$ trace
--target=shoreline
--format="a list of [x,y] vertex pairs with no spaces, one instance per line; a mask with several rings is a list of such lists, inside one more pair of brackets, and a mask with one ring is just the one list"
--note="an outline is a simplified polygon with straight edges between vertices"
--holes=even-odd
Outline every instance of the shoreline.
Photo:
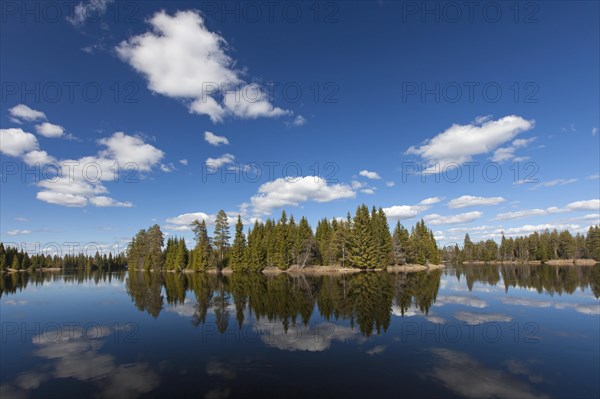
[[[231,275],[235,273],[258,273],[268,275],[290,274],[291,275],[332,275],[377,272],[399,273],[397,272],[408,273],[442,269],[446,266],[442,264],[437,265],[433,264],[428,266],[416,264],[409,264],[400,266],[388,266],[386,270],[381,268],[369,269],[364,269],[335,266],[307,266],[303,268],[294,267],[284,270],[273,267],[266,268],[259,272],[234,272],[231,268],[227,267],[221,270],[214,269],[210,269],[203,271],[195,271],[186,269],[179,271],[173,270],[163,271],[170,273],[203,273],[216,274]],[[143,269],[129,269],[137,271],[146,271]],[[156,270],[150,270],[154,272]]]
[[538,261],[471,261],[461,262],[461,264],[468,265],[504,265],[502,264],[511,265],[539,265],[562,266],[593,266],[600,262],[593,259],[557,259],[544,262]]

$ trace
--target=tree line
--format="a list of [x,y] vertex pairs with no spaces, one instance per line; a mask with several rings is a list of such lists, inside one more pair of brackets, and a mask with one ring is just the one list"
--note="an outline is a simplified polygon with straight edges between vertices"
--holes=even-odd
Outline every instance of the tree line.
[[216,216],[214,234],[210,238],[205,220],[195,220],[191,226],[195,236],[195,246],[189,250],[183,238],[168,238],[163,251],[164,236],[158,225],[139,231],[129,245],[127,255],[129,266],[136,269],[151,270],[183,270],[202,271],[229,267],[234,271],[261,271],[268,267],[283,270],[308,266],[338,266],[362,269],[383,269],[392,265],[440,263],[441,256],[432,231],[421,220],[409,231],[398,221],[392,233],[389,227],[387,218],[382,208],[369,208],[364,204],[358,207],[353,218],[349,212],[345,219],[321,219],[314,232],[307,219],[303,216],[298,222],[283,210],[278,220],[256,221],[245,235],[243,221],[238,214],[232,243],[227,214],[222,209]]
[[12,246],[5,247],[0,241],[0,271],[4,272],[12,270],[19,271],[29,270],[56,269],[73,269],[104,270],[108,271],[113,270],[120,270],[126,268],[127,264],[127,260],[124,254],[120,253],[114,256],[110,253],[101,255],[98,251],[93,256],[82,253],[76,254],[67,254],[63,256],[38,254],[30,255],[24,251]]
[[543,263],[551,260],[590,259],[600,261],[600,226],[590,226],[586,235],[579,233],[573,235],[566,230],[560,232],[555,229],[551,231],[547,229],[541,233],[535,232],[527,236],[512,237],[507,238],[502,234],[500,244],[491,239],[477,242],[473,242],[468,233],[465,235],[462,249],[457,245],[443,249],[443,259],[457,263],[477,261],[490,262],[498,261],[509,262],[519,262],[538,261]]

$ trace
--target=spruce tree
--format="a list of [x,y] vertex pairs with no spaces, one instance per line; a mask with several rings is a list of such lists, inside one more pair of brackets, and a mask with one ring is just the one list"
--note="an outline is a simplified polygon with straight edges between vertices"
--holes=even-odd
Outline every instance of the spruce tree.
[[247,251],[246,238],[243,231],[243,225],[240,214],[238,218],[235,228],[235,235],[232,249],[231,262],[231,268],[235,271],[243,271],[248,269],[247,256]]
[[219,267],[225,267],[225,258],[226,252],[229,247],[230,234],[229,229],[228,219],[226,214],[224,210],[220,210],[217,215],[215,221],[215,228],[213,240],[214,245],[219,257]]
[[367,206],[364,204],[358,207],[352,222],[352,226],[350,230],[349,244],[348,253],[349,251],[348,261],[351,266],[363,269],[372,268],[376,268],[378,261],[378,257],[376,245],[372,230],[371,218]]

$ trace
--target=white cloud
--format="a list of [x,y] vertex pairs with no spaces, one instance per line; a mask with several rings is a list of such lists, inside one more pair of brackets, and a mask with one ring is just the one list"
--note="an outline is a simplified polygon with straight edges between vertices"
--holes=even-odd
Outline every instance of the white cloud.
[[221,122],[227,114],[243,118],[272,117],[291,114],[291,112],[273,106],[259,86],[255,84],[247,84],[240,76],[240,72],[235,69],[235,61],[226,53],[227,43],[224,38],[217,33],[208,30],[201,15],[195,11],[179,11],[172,15],[160,10],[149,20],[152,30],[144,34],[132,37],[120,43],[116,49],[119,56],[147,79],[150,90],[171,97],[189,101],[189,111],[206,115],[214,122]]
[[512,212],[501,213],[496,216],[494,220],[507,220],[523,218],[533,216],[546,215],[547,211],[543,209],[527,209],[529,210],[524,210]]
[[228,145],[229,143],[228,139],[224,136],[219,136],[209,131],[205,131],[204,136],[205,141],[214,146],[218,146],[222,144],[224,145]]
[[0,152],[6,155],[17,157],[21,156],[26,153],[38,149],[38,143],[37,139],[33,134],[26,132],[19,128],[10,128],[8,129],[0,129]]
[[214,220],[214,215],[210,215],[203,212],[197,212],[193,213],[187,213],[179,215],[175,217],[166,219],[167,222],[171,224],[171,226],[166,226],[172,230],[191,230],[190,224],[196,220],[203,220],[207,223],[212,223]]
[[570,179],[558,178],[560,179],[556,179],[549,181],[545,182],[541,182],[529,188],[531,189],[535,189],[543,187],[549,187],[560,186],[577,182],[579,180],[576,178],[568,178]]
[[486,301],[476,297],[464,295],[450,295],[446,296],[442,296],[438,297],[434,306],[438,307],[443,306],[449,304],[457,304],[477,308],[484,308],[488,306]]
[[188,160],[186,159],[182,159],[178,161],[183,165],[187,166],[188,164]]
[[393,187],[395,186],[395,182],[391,181],[388,181],[385,183],[387,187]]
[[342,184],[328,184],[323,178],[316,176],[308,176],[299,178],[280,178],[273,181],[262,184],[258,189],[258,193],[251,198],[254,213],[257,215],[269,215],[273,209],[286,206],[297,206],[301,203],[306,202],[310,200],[321,203],[346,198],[353,198],[357,195],[350,186]]
[[306,118],[305,118],[301,115],[297,115],[293,121],[292,124],[294,126],[302,126],[306,124],[307,122]]
[[73,15],[67,18],[70,23],[75,26],[80,26],[84,24],[88,18],[95,14],[96,15],[101,16],[106,12],[108,4],[112,3],[114,0],[89,0],[87,3],[81,2],[75,6],[73,11]]
[[29,220],[28,218],[22,217],[15,217],[15,220],[21,222],[28,222]]
[[563,208],[555,207],[549,207],[545,209],[536,208],[511,212],[501,213],[496,216],[494,220],[507,220],[523,218],[533,216],[538,216],[542,215],[578,211],[598,211],[600,208],[600,200],[596,199],[586,200],[573,202],[568,204]]
[[593,174],[595,175],[591,175],[586,178],[588,180],[596,180],[600,179],[600,174]]
[[[107,196],[108,190],[102,182],[118,179],[119,170],[137,173],[149,171],[158,164],[163,155],[162,151],[149,144],[145,143],[141,138],[127,135],[121,132],[117,132],[110,137],[99,140],[99,144],[107,147],[94,156],[88,156],[74,160],[65,159],[57,162],[61,173],[57,176],[40,181],[36,185],[44,190],[37,193],[36,198],[48,203],[70,207],[82,207],[89,204],[100,207],[131,207],[132,203],[117,201]],[[24,156],[24,161],[41,160],[49,156],[43,151],[33,151]],[[117,161],[120,169],[114,168]]]
[[88,202],[87,198],[81,195],[77,195],[73,194],[55,191],[41,191],[36,194],[36,198],[42,201],[52,204],[65,206],[70,207],[82,207],[86,206]]
[[436,203],[438,203],[443,199],[439,197],[430,197],[420,201],[419,205],[432,205]]
[[506,236],[510,236],[530,234],[534,232],[538,232],[543,231],[547,229],[552,230],[556,229],[557,231],[568,230],[572,232],[580,229],[580,226],[576,224],[541,224],[537,225],[525,225],[520,227],[508,228],[503,231]]
[[[406,153],[420,156],[427,161],[429,167],[423,173],[436,173],[449,167],[459,165],[472,160],[472,156],[489,153],[500,145],[511,140],[521,132],[529,130],[534,127],[534,121],[528,121],[519,116],[511,115],[502,118],[496,121],[492,120],[486,120],[481,123],[476,123],[465,125],[454,124],[443,132],[426,141],[420,146],[411,146]],[[441,164],[442,168],[435,168],[436,163]]]
[[511,159],[516,162],[522,161],[527,159],[527,157],[517,157],[513,154],[517,149],[526,147],[532,142],[536,140],[536,137],[525,139],[518,139],[514,140],[510,146],[506,147],[502,147],[497,149],[491,159],[494,162],[501,162],[506,161]]
[[162,172],[168,173],[173,172],[175,169],[175,165],[174,167],[173,163],[168,163],[170,164],[160,164],[160,168]]
[[127,135],[122,132],[116,132],[109,138],[105,138],[97,141],[108,148],[100,153],[101,156],[111,158],[117,161],[123,167],[128,163],[133,163],[139,171],[148,171],[160,161],[164,155],[162,151],[151,145],[146,143],[139,137]]
[[361,192],[369,195],[374,195],[375,193],[374,189],[372,188],[368,188],[366,189],[362,189]]
[[373,179],[377,180],[382,178],[380,176],[377,172],[365,170],[361,170],[359,173],[359,175],[365,177],[369,179]]
[[224,105],[229,112],[238,117],[248,119],[255,119],[259,117],[276,117],[284,115],[289,115],[293,112],[275,107],[267,100],[267,94],[263,92],[257,84],[249,84],[244,86],[235,92],[228,92],[224,94]]
[[128,208],[133,206],[131,202],[120,202],[106,196],[97,196],[95,197],[91,197],[89,200],[92,205],[99,207],[128,207]]
[[496,205],[501,203],[506,200],[502,197],[480,197],[468,195],[464,195],[449,201],[448,206],[451,208],[462,208],[466,207],[479,206]]
[[423,207],[418,205],[398,205],[384,208],[382,208],[387,217],[391,219],[409,219],[413,218],[421,212],[427,209],[427,207]]
[[49,164],[56,163],[56,159],[50,155],[45,151],[34,150],[27,153],[23,155],[23,161],[28,165],[32,166],[36,165],[43,166]]
[[457,319],[466,323],[470,325],[478,325],[483,323],[496,322],[509,322],[513,319],[510,316],[502,314],[496,313],[475,313],[463,311],[462,312],[458,312],[453,316]]
[[600,199],[591,199],[593,200],[588,200],[572,202],[567,205],[567,208],[572,211],[591,210],[596,211],[600,210]]
[[23,235],[27,235],[32,233],[32,231],[30,230],[21,230],[17,229],[15,230],[11,230],[6,232],[6,234],[12,236]]
[[35,126],[37,133],[45,137],[52,138],[56,138],[61,137],[64,133],[64,129],[62,126],[54,124],[48,122],[44,122]]
[[598,129],[597,127],[593,127],[595,128],[592,128],[592,136],[594,136],[598,133]]
[[24,104],[20,104],[8,110],[10,114],[13,118],[13,121],[20,123],[22,120],[31,122],[32,121],[41,120],[46,119],[46,115],[42,112],[33,109]]
[[227,154],[223,154],[221,157],[215,158],[207,158],[205,162],[206,166],[211,169],[217,169],[226,164],[234,163],[235,159],[235,156],[231,154],[225,153]]
[[469,212],[455,215],[443,216],[438,214],[434,214],[426,215],[423,219],[432,225],[457,224],[468,223],[473,221],[479,218],[483,215],[482,212],[476,211]]

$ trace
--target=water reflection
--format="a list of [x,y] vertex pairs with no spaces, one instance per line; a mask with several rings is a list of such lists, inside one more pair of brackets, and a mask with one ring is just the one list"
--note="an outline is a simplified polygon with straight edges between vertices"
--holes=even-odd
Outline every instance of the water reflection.
[[[158,273],[131,271],[126,281],[127,290],[138,309],[157,317],[163,308],[164,300],[175,309],[189,307],[186,301],[186,291],[194,291],[195,301],[193,315],[193,323],[198,326],[205,322],[209,309],[214,311],[216,328],[222,333],[227,330],[231,314],[234,313],[239,327],[243,325],[245,318],[250,315],[257,320],[281,323],[283,333],[298,323],[308,327],[313,311],[318,310],[320,316],[327,321],[336,320],[348,320],[351,327],[357,326],[362,334],[368,336],[375,332],[379,334],[388,330],[392,309],[403,316],[412,306],[427,314],[434,302],[439,288],[441,271],[437,270],[430,273],[400,274],[376,273],[361,273],[348,275],[311,277],[283,274],[272,276],[265,276],[261,274],[235,274],[231,275]],[[185,309],[180,311],[189,314]]]
[[[69,379],[79,382],[94,384],[94,391],[100,398],[123,398],[136,397],[143,393],[149,392],[159,385],[159,375],[145,363],[119,363],[114,355],[102,352],[103,346],[113,332],[109,326],[98,326],[96,334],[92,337],[80,328],[74,328],[67,333],[62,334],[46,332],[33,337],[32,341],[34,348],[31,355],[36,358],[38,366],[29,371],[18,374],[14,381],[1,385],[2,398],[24,398],[28,396],[27,392],[36,389],[42,384],[48,381],[59,379],[68,384]],[[59,386],[53,395],[58,397],[62,394]],[[66,392],[65,397],[69,396]]]
[[[2,347],[0,397],[33,397],[37,396],[78,397],[186,397],[200,393],[206,397],[275,396],[289,395],[289,384],[295,384],[298,398],[318,395],[360,397],[372,395],[374,385],[381,396],[397,396],[400,385],[407,396],[486,398],[505,397],[534,398],[596,395],[600,392],[596,375],[600,372],[598,334],[600,265],[592,267],[523,265],[458,265],[435,271],[404,274],[379,272],[315,276],[286,274],[272,275],[255,274],[161,273],[130,271],[126,273],[79,272],[65,273],[13,273],[0,277],[0,292],[3,323],[62,322],[97,322],[102,332],[90,341],[79,327],[69,336],[26,335],[24,340],[15,332]],[[135,345],[115,341],[110,329],[114,321],[132,321],[139,329]],[[495,324],[488,332],[493,339],[485,339],[485,327]],[[569,386],[555,383],[562,378],[571,381]],[[460,339],[450,339],[453,333],[462,334]]]

